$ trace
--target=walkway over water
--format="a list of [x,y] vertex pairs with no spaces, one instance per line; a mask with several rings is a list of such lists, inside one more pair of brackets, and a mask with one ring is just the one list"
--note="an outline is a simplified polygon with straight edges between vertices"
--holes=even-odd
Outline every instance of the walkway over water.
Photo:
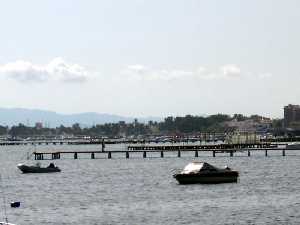
[[127,146],[128,150],[204,150],[223,149],[234,149],[255,148],[259,149],[264,148],[277,148],[278,146],[277,144],[265,143],[260,143],[256,144],[231,144],[203,145],[137,145]]
[[234,145],[225,147],[220,145],[205,146],[181,145],[175,146],[128,146],[127,150],[107,151],[92,150],[86,151],[63,151],[41,152],[33,152],[35,160],[42,160],[46,159],[49,160],[53,160],[60,159],[62,155],[68,155],[73,154],[73,159],[78,159],[78,155],[84,155],[89,154],[91,159],[95,159],[96,154],[104,156],[111,160],[113,155],[119,154],[125,155],[125,158],[130,158],[130,154],[140,153],[143,158],[147,158],[147,154],[152,153],[151,156],[156,153],[162,158],[164,157],[165,153],[176,153],[177,157],[181,157],[184,153],[193,153],[195,157],[199,157],[199,153],[210,153],[215,158],[217,153],[228,153],[229,157],[233,157],[235,153],[239,152],[243,153],[244,152],[249,156],[251,156],[251,152],[256,152],[260,151],[264,152],[264,155],[267,156],[269,151],[279,152],[282,156],[286,156],[286,151],[300,151],[300,149],[294,149],[280,148],[276,146],[259,146],[255,145],[251,146],[238,146]]

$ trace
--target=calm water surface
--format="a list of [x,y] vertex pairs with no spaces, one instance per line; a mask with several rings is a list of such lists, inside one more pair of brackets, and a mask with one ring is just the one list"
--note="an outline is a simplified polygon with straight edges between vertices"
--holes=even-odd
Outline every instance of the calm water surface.
[[[89,155],[83,156],[79,155],[80,160],[65,158],[54,162],[62,169],[62,173],[44,174],[21,174],[16,165],[21,162],[35,164],[34,160],[26,160],[26,153],[33,148],[29,146],[2,147],[0,149],[1,174],[4,188],[0,191],[5,194],[7,210],[9,221],[19,225],[54,224],[73,224],[78,225],[87,224],[91,225],[106,224],[146,225],[159,224],[169,225],[174,224],[204,224],[208,225],[227,224],[300,224],[300,153],[288,152],[286,157],[282,157],[280,153],[270,153],[269,157],[265,157],[263,152],[253,154],[248,158],[245,152],[233,157],[218,155],[214,158],[209,155],[200,154],[197,160],[206,161],[220,167],[227,165],[232,168],[240,171],[240,182],[231,184],[205,185],[178,185],[176,180],[171,177],[175,170],[183,168],[186,164],[195,159],[192,154],[183,153],[181,158],[177,158],[175,153],[165,154],[165,158],[159,158],[158,153],[152,155],[152,158],[143,159],[141,154],[131,155],[131,159],[125,159],[124,155],[112,155],[114,159],[89,159]],[[39,150],[94,150],[100,146],[38,146]],[[21,207],[13,210],[9,205],[9,201],[21,201]],[[42,165],[47,165],[51,161],[41,161]],[[1,206],[1,221],[5,212]],[[106,148],[125,148],[120,145]]]

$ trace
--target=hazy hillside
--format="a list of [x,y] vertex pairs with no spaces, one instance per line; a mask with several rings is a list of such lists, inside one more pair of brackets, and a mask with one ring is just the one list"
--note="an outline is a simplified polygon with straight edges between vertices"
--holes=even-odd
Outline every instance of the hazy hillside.
[[[44,126],[53,127],[59,126],[62,124],[65,126],[70,126],[75,123],[78,123],[83,126],[91,126],[94,124],[102,124],[111,122],[113,123],[121,121],[130,122],[134,121],[134,117],[126,117],[115,115],[90,112],[85,113],[71,114],[60,114],[55,112],[42,110],[33,109],[13,108],[0,108],[0,125],[5,125],[9,126],[16,125],[22,123],[26,125],[33,126],[37,122],[42,122]],[[146,122],[150,120],[156,121],[160,121],[162,118],[154,117],[148,117],[146,118],[137,118],[139,122]]]

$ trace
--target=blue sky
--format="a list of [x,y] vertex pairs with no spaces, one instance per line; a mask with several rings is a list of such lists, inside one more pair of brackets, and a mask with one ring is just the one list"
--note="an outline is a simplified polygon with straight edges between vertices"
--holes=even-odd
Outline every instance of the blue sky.
[[19,1],[1,1],[0,16],[1,33],[0,38],[0,101],[2,107],[19,107],[45,109],[65,113],[73,113],[90,111],[128,116],[159,116],[191,114],[195,115],[225,113],[259,114],[272,117],[282,117],[284,104],[300,104],[300,91],[298,84],[300,80],[298,63],[300,48],[299,9],[300,1],[258,0],[247,1],[237,0],[218,1],[190,0],[168,0],[88,1],[39,1],[35,0]]

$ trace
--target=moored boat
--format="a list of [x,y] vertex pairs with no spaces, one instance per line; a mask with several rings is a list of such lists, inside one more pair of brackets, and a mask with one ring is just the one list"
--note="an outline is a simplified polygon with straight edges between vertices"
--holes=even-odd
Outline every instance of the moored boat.
[[181,184],[193,184],[197,183],[204,184],[211,184],[224,183],[237,182],[238,177],[239,175],[238,171],[234,171],[229,168],[230,167],[225,167],[224,169],[218,168],[209,164],[205,162],[191,162],[179,173],[173,175],[174,178]]
[[56,166],[52,163],[49,163],[51,164],[47,167],[42,167],[38,164],[33,166],[29,166],[22,164],[18,164],[17,167],[24,173],[46,173],[57,172],[61,172],[60,168]]

